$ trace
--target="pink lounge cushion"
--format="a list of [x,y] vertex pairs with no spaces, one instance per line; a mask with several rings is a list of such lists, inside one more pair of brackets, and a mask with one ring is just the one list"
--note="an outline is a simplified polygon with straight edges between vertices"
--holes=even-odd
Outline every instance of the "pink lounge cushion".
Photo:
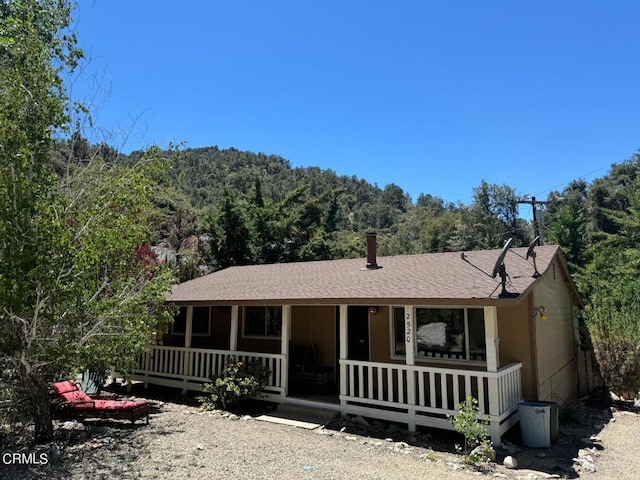
[[144,401],[128,401],[106,400],[94,400],[96,410],[132,410],[141,407],[146,407],[147,403]]
[[79,389],[75,383],[71,381],[67,381],[65,382],[59,382],[52,384],[52,387],[56,393],[60,398],[66,402],[92,402],[92,400],[86,393]]
[[70,392],[79,390],[76,383],[72,381],[64,381],[62,382],[56,382],[52,384],[53,390],[58,394]]

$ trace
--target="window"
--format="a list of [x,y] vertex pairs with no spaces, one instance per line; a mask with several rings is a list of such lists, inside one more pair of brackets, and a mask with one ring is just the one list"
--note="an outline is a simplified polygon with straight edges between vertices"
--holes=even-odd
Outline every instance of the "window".
[[282,307],[278,306],[270,307],[244,307],[243,328],[243,336],[248,337],[280,337],[282,326]]
[[[417,307],[415,311],[415,328],[416,354],[417,358],[423,357],[467,360],[486,361],[486,356],[484,322],[484,310],[480,308],[427,308]],[[404,307],[393,307],[393,329],[394,347],[393,352],[395,356],[405,356],[404,321]]]
[[210,307],[193,307],[192,330],[192,336],[209,336],[210,332]]
[[[206,307],[193,307],[192,324],[192,336],[210,336],[210,307]],[[174,319],[172,326],[172,335],[185,335],[186,331],[186,327],[187,307],[180,307],[180,308]]]
[[186,317],[187,307],[180,307],[178,312],[175,314],[174,319],[172,326],[172,335],[184,335],[186,331]]

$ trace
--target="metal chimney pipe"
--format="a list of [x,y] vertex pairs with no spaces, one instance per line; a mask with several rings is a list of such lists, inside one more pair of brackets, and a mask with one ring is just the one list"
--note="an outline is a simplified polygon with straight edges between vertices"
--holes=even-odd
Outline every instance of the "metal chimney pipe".
[[366,233],[367,253],[367,258],[366,269],[375,269],[380,268],[377,263],[377,234],[374,232]]

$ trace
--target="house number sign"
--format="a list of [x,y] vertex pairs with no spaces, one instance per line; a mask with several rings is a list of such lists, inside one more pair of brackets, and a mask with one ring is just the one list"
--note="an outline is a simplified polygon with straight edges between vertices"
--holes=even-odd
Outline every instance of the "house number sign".
[[410,312],[406,312],[405,317],[405,327],[406,343],[411,343],[412,339],[412,321],[411,314]]

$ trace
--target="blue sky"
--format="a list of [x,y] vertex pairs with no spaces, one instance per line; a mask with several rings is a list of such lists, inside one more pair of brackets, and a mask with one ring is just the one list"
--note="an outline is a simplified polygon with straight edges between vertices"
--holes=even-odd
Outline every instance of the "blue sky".
[[468,203],[481,180],[513,187],[520,194],[541,197],[579,177],[589,181],[606,174],[609,166],[629,158],[640,146],[640,36],[637,32],[640,1],[603,1],[421,0],[411,1],[343,0],[166,1],[80,0],[76,26],[79,42],[89,58],[72,87],[72,97],[92,103],[95,126],[92,141],[106,141],[126,152],[156,144],[185,142],[187,147],[217,146],[280,155],[296,166],[315,166],[363,178],[382,187],[394,182],[416,199],[420,193],[430,193],[448,201]]

